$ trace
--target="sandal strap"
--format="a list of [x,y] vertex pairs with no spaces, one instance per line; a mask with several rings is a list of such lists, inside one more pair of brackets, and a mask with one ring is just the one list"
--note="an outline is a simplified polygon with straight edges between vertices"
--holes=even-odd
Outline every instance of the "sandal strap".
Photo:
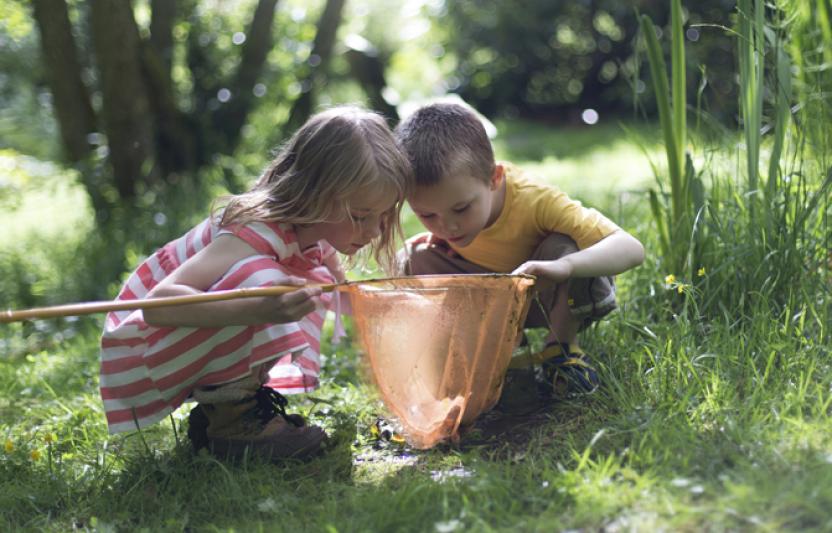
[[552,366],[578,366],[590,369],[594,369],[586,360],[583,356],[583,354],[579,355],[561,356],[552,358],[551,362]]
[[554,364],[560,364],[589,366],[583,359],[585,354],[578,346],[573,344],[569,345],[553,342],[546,345],[542,351],[531,354],[526,354],[512,358],[508,368],[525,368],[537,364],[541,364],[546,361],[560,357],[564,358],[564,362]]

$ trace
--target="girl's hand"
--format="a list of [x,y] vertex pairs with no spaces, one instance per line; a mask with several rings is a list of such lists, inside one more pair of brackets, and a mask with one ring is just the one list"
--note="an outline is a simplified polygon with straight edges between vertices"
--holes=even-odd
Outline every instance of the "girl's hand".
[[513,271],[512,274],[524,274],[536,276],[540,285],[546,285],[563,283],[572,277],[572,266],[568,261],[560,260],[552,261],[529,261],[522,264]]
[[296,322],[314,311],[319,301],[318,297],[323,293],[320,287],[312,287],[300,288],[306,282],[301,278],[290,278],[280,284],[289,285],[297,285],[299,289],[282,295],[262,298],[257,308],[256,316],[264,323],[287,323]]

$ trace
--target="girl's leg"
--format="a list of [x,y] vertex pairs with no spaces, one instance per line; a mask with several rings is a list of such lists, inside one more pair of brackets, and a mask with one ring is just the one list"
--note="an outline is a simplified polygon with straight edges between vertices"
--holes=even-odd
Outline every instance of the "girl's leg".
[[307,457],[319,451],[321,445],[326,439],[326,435],[320,427],[307,425],[299,415],[292,415],[285,412],[286,399],[276,391],[263,385],[268,375],[269,363],[247,377],[227,384],[196,388],[192,395],[200,404],[191,411],[188,434],[195,449],[207,447],[218,456],[236,458],[251,455],[257,455],[268,460]]

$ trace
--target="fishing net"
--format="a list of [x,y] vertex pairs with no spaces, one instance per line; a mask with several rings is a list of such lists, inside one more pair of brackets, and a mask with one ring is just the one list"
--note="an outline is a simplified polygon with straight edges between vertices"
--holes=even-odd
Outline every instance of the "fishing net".
[[528,310],[528,292],[534,282],[532,277],[494,274],[481,275],[457,275],[419,276],[350,284],[342,289],[349,293],[358,337],[367,357],[369,370],[386,406],[399,419],[409,444],[418,448],[431,448],[441,441],[458,441],[460,427],[469,424],[479,415],[494,406],[500,396],[503,380],[519,332]]

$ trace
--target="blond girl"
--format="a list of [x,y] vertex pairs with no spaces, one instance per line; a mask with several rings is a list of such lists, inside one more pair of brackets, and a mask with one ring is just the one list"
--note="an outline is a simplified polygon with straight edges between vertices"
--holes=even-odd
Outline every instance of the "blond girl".
[[249,192],[231,197],[223,210],[157,251],[133,272],[118,295],[119,300],[186,295],[209,291],[273,285],[298,285],[298,289],[280,296],[253,298],[108,314],[101,341],[101,392],[111,433],[137,429],[162,419],[190,398],[199,403],[191,412],[189,434],[196,449],[205,446],[220,456],[237,456],[250,452],[269,459],[307,456],[318,451],[326,436],[323,430],[285,412],[286,399],[280,394],[313,391],[319,384],[321,330],[327,308],[335,308],[337,298],[305,284],[344,281],[336,252],[349,256],[368,245],[381,265],[391,265],[395,235],[400,233],[399,213],[411,179],[411,170],[382,117],[354,107],[340,107],[317,114],[297,131]]

